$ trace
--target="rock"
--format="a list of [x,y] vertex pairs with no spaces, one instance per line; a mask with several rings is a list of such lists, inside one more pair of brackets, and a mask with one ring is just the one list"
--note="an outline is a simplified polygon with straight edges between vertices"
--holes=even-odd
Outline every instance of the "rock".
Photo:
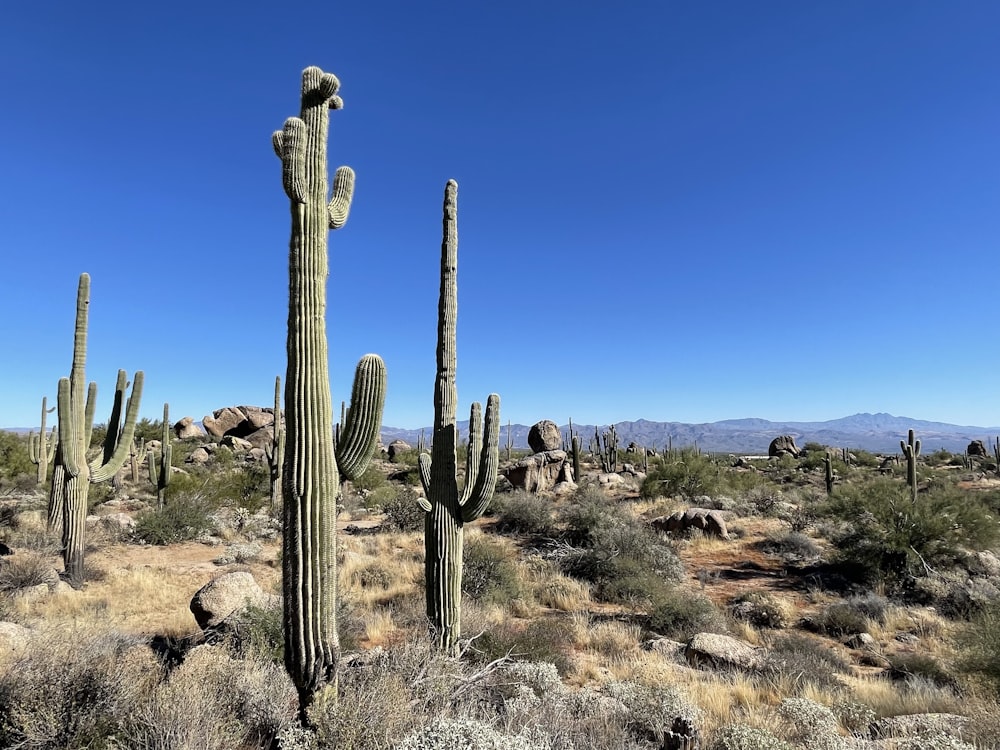
[[562,446],[562,436],[558,426],[553,422],[549,420],[542,420],[531,426],[528,435],[528,444],[534,453],[540,453],[559,450]]
[[135,528],[137,524],[136,520],[123,511],[100,516],[100,523],[106,527],[113,531],[129,531]]
[[14,591],[11,598],[17,601],[28,603],[49,597],[50,592],[50,588],[48,584],[44,583],[40,583],[35,585],[20,588]]
[[22,652],[27,646],[30,640],[31,632],[27,627],[11,622],[0,622],[0,659],[12,654],[17,654]]
[[686,646],[684,643],[663,637],[658,637],[649,640],[643,643],[643,649],[661,654],[668,657],[672,660],[678,662],[682,662]]
[[994,553],[990,551],[981,551],[973,555],[974,566],[978,569],[971,572],[980,572],[990,577],[1000,577],[1000,561]]
[[266,461],[266,450],[259,447],[254,447],[247,453],[246,460],[254,462],[262,462]]
[[515,488],[531,492],[542,492],[554,488],[563,472],[567,456],[566,452],[561,450],[550,450],[536,453],[517,462],[503,471],[504,476],[508,479]]
[[254,431],[260,430],[268,427],[273,429],[274,419],[273,409],[265,409],[258,407],[240,407],[246,414],[246,421],[252,426]]
[[857,650],[864,650],[877,653],[881,651],[880,647],[874,637],[868,633],[863,632],[852,635],[846,638],[844,644],[849,648]]
[[977,456],[986,457],[989,455],[986,447],[982,440],[973,440],[968,444],[966,451],[969,456]]
[[398,438],[390,443],[387,450],[388,457],[390,461],[395,461],[396,459],[401,453],[412,450],[412,446],[406,442]]
[[231,435],[227,435],[221,439],[221,445],[229,448],[238,453],[244,453],[249,451],[255,446],[250,442],[242,438]]
[[212,415],[203,417],[202,423],[209,434],[217,438],[222,438],[231,430],[237,427],[245,418],[242,413],[232,408],[226,408],[214,411]]
[[185,416],[173,425],[173,430],[176,437],[182,440],[203,438],[206,433],[202,427],[195,423],[193,417]]
[[234,613],[242,612],[248,605],[266,606],[271,599],[262,589],[250,573],[242,571],[224,574],[212,580],[196,592],[190,603],[190,608],[198,624],[203,630],[217,626]]
[[200,447],[193,450],[185,460],[186,463],[203,464],[208,463],[210,456],[209,451],[204,447]]
[[685,656],[690,665],[697,667],[707,666],[715,668],[733,668],[745,670],[754,670],[762,665],[764,652],[743,641],[726,635],[711,633],[698,633],[690,639],[685,648]]
[[650,522],[651,527],[657,532],[678,533],[684,533],[691,529],[700,529],[704,534],[724,539],[730,539],[724,516],[717,510],[696,507],[674,513],[669,516],[658,517]]
[[880,719],[871,725],[871,739],[932,737],[944,735],[959,738],[967,734],[970,722],[969,718],[959,715],[944,713],[924,713],[920,714],[899,715]]
[[798,457],[801,451],[795,444],[794,436],[788,435],[782,435],[773,439],[769,445],[768,452],[768,457],[779,457],[785,455],[789,455],[793,457]]
[[[267,450],[273,443],[273,425],[261,428],[249,434],[243,439],[253,447],[263,450]],[[223,439],[223,445],[229,437]]]

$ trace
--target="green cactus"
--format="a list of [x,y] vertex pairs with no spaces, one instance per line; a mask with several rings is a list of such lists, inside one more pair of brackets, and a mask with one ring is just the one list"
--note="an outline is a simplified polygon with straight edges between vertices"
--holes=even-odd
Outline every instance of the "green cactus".
[[915,433],[911,428],[908,432],[908,442],[900,441],[901,450],[907,462],[907,480],[910,487],[912,500],[915,504],[917,497],[917,480],[916,461],[920,454],[921,440],[915,440]]
[[425,512],[425,560],[426,610],[436,646],[447,653],[456,653],[461,629],[461,587],[463,567],[464,524],[480,518],[493,496],[499,468],[499,396],[494,393],[488,397],[484,424],[479,403],[472,403],[464,487],[459,487],[457,454],[458,432],[456,417],[457,388],[455,375],[457,360],[456,334],[457,302],[457,182],[449,179],[444,193],[440,291],[438,315],[437,367],[434,396],[434,419],[431,454],[421,453],[419,460],[420,474],[426,497],[419,500]]
[[826,492],[828,496],[832,495],[834,486],[834,477],[832,457],[832,453],[828,451],[824,459]]
[[60,378],[58,386],[58,422],[62,464],[65,470],[63,524],[63,554],[65,570],[71,584],[79,588],[83,581],[85,522],[90,484],[103,482],[113,477],[128,456],[140,403],[144,375],[141,370],[135,373],[132,394],[124,404],[128,378],[124,370],[119,370],[111,414],[101,456],[88,463],[86,456],[92,430],[94,407],[96,400],[96,384],[91,383],[85,400],[84,392],[90,276],[85,273],[80,276],[78,287],[73,359],[70,378]]
[[336,509],[340,488],[340,470],[348,480],[362,474],[377,444],[385,393],[385,367],[379,356],[365,355],[358,366],[352,391],[352,401],[339,440],[335,444],[325,319],[328,266],[328,230],[342,227],[347,220],[354,187],[354,172],[346,166],[336,169],[332,197],[328,202],[327,142],[330,110],[342,108],[337,77],[311,66],[302,72],[301,116],[289,118],[271,141],[282,163],[282,184],[291,204],[291,234],[289,260],[289,304],[285,393],[286,448],[282,470],[283,522],[283,580],[285,664],[299,695],[301,719],[319,691],[327,689],[335,701],[339,648],[336,624]]
[[617,471],[617,467],[619,456],[619,442],[615,426],[612,424],[609,429],[603,433],[599,433],[595,426],[595,436],[594,440],[598,449],[598,456],[604,473],[613,473]]
[[282,474],[282,467],[284,459],[285,433],[282,422],[280,402],[281,390],[281,377],[276,375],[273,412],[274,420],[272,427],[272,440],[265,444],[265,456],[268,464],[271,490],[270,505],[271,511],[277,506],[281,498]]
[[147,453],[144,438],[137,441],[133,439],[129,452],[130,472],[132,483],[138,483],[140,476],[140,467],[143,458]]
[[43,397],[42,401],[40,429],[38,436],[33,432],[29,432],[28,447],[30,460],[37,466],[36,483],[40,485],[44,484],[47,474],[50,452],[54,449],[57,442],[57,429],[53,428],[51,439],[47,434],[46,424],[47,414],[55,410],[55,406],[49,410],[47,406],[47,397]]
[[160,453],[161,457],[158,467],[152,449],[148,453],[148,468],[150,481],[157,490],[157,502],[158,508],[162,509],[165,503],[167,489],[170,483],[172,472],[171,468],[172,458],[171,432],[169,417],[169,403],[164,403],[161,427]]

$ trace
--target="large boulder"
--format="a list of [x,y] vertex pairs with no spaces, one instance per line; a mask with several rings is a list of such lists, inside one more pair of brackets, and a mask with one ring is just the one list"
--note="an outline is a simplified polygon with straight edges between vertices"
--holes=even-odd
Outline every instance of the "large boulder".
[[553,422],[549,420],[542,420],[531,426],[528,435],[528,442],[529,446],[534,453],[540,453],[559,450],[562,446],[562,436],[558,426]]
[[173,425],[174,434],[177,438],[182,440],[191,439],[198,439],[202,438],[206,435],[205,430],[194,421],[193,417],[189,416],[185,416]]
[[207,432],[218,439],[227,436],[244,438],[259,430],[270,427],[274,421],[274,409],[269,407],[247,406],[233,406],[216,410],[210,415],[204,417],[202,421]]
[[801,452],[799,448],[795,445],[795,440],[793,436],[789,435],[782,435],[773,439],[769,445],[768,452],[768,457],[779,457],[785,455],[789,455],[793,457],[798,457]]
[[249,572],[237,571],[218,576],[196,592],[190,603],[190,608],[198,624],[203,630],[216,627],[233,614],[239,614],[249,606],[265,607],[270,604],[272,597],[266,594]]
[[387,450],[388,457],[390,461],[395,461],[400,454],[413,449],[412,446],[401,439],[398,439],[391,442],[388,447]]
[[718,510],[694,507],[683,511],[678,511],[668,516],[663,516],[652,520],[650,524],[655,531],[670,533],[684,533],[691,529],[698,529],[708,536],[713,536],[723,539],[730,539],[725,519]]
[[568,468],[566,452],[561,450],[551,450],[536,453],[521,460],[504,470],[503,474],[515,488],[531,492],[542,492],[552,489],[560,481],[572,480],[572,472]]
[[968,444],[966,451],[969,456],[977,456],[986,457],[989,455],[986,447],[982,440],[973,440]]
[[698,633],[690,639],[685,648],[685,657],[692,667],[709,667],[719,669],[728,669],[753,670],[762,666],[766,652],[731,636],[713,633]]

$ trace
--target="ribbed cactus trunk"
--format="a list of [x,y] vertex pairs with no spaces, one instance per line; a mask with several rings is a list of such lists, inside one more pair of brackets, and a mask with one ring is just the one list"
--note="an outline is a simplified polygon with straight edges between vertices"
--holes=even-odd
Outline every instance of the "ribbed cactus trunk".
[[275,380],[272,434],[272,439],[270,443],[265,445],[265,456],[268,462],[271,494],[270,499],[270,507],[272,511],[277,507],[281,500],[283,468],[285,449],[285,433],[282,421],[281,404],[281,379],[278,375]]
[[164,507],[166,499],[166,493],[169,486],[172,474],[171,464],[172,458],[171,430],[169,416],[169,403],[164,403],[161,427],[160,452],[160,461],[158,465],[153,452],[149,451],[147,457],[150,482],[157,488],[157,504],[160,509]]
[[339,462],[347,477],[365,469],[377,442],[385,390],[385,370],[380,358],[368,354],[359,364],[342,444],[335,445],[328,363],[326,319],[327,246],[328,230],[340,228],[346,222],[353,193],[354,174],[347,166],[336,170],[332,198],[328,203],[327,150],[329,111],[342,107],[337,77],[312,66],[303,72],[300,117],[291,117],[273,137],[274,149],[282,161],[283,187],[290,200],[292,225],[289,260],[289,303],[285,397],[286,450],[283,471],[283,580],[285,665],[299,693],[301,719],[318,691],[330,685],[335,701],[339,646],[336,622],[336,508],[340,486]]
[[456,652],[461,631],[461,589],[463,566],[464,524],[481,516],[492,497],[498,473],[499,413],[499,395],[491,394],[488,399],[484,426],[478,402],[471,406],[468,454],[464,490],[459,487],[457,454],[458,436],[456,417],[457,391],[456,379],[457,267],[457,184],[452,180],[446,184],[443,209],[443,231],[438,319],[437,368],[434,395],[434,419],[431,455],[420,454],[421,477],[427,497],[421,504],[425,511],[425,574],[427,614],[435,643],[439,649],[449,653]]
[[916,501],[918,492],[917,459],[920,455],[921,441],[916,439],[914,430],[910,429],[908,432],[908,438],[907,442],[900,441],[900,446],[907,463],[907,481],[911,491],[911,499],[914,504]]
[[50,450],[55,447],[57,439],[55,428],[53,432],[52,446],[47,442],[49,438],[46,431],[47,415],[50,411],[47,407],[47,397],[42,398],[40,430],[37,436],[33,433],[29,434],[29,458],[37,466],[36,475],[36,483],[40,485],[46,481]]
[[128,455],[140,403],[144,373],[136,371],[132,394],[124,404],[127,377],[125,371],[119,370],[114,401],[102,455],[89,464],[86,457],[91,437],[97,389],[96,383],[91,383],[84,394],[90,278],[88,274],[81,274],[78,287],[73,358],[70,377],[60,379],[58,389],[59,446],[65,479],[63,495],[63,527],[62,532],[64,567],[70,583],[77,587],[82,586],[84,571],[85,525],[90,484],[108,480],[120,469]]

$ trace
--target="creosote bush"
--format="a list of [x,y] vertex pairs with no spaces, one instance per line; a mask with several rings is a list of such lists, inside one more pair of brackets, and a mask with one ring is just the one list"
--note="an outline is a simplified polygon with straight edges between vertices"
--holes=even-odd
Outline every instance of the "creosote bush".
[[147,511],[138,517],[135,529],[136,538],[149,544],[164,545],[193,539],[213,529],[212,513],[216,508],[203,495],[197,494],[174,495],[161,509]]

